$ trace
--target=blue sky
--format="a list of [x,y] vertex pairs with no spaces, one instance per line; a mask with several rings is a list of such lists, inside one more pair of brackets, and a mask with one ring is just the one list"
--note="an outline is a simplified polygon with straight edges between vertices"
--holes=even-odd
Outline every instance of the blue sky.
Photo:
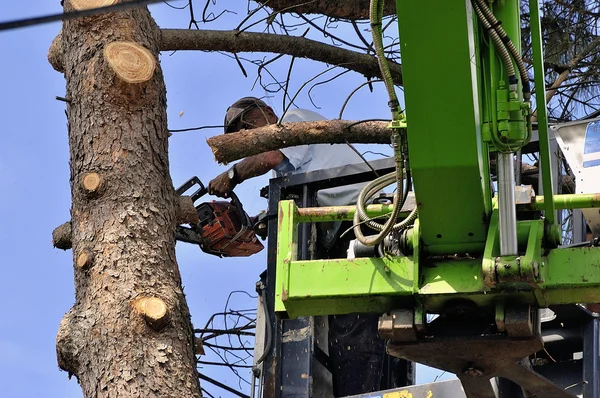
[[[65,96],[64,76],[52,69],[46,58],[51,41],[60,30],[60,22],[29,28],[0,32],[0,86],[1,90],[0,125],[0,264],[2,272],[0,279],[0,298],[4,313],[0,320],[0,397],[82,397],[81,390],[74,379],[69,381],[66,374],[58,369],[55,354],[55,337],[61,319],[74,303],[74,290],[71,252],[54,249],[51,244],[51,230],[69,219],[70,201],[67,130],[64,103],[54,100],[55,96]],[[260,86],[251,92],[257,67],[247,66],[249,78],[244,78],[235,62],[226,56],[201,52],[162,53],[161,62],[167,84],[169,129],[222,124],[224,110],[236,99],[245,95],[265,96]],[[221,310],[230,291],[245,290],[252,292],[259,273],[267,266],[264,252],[247,259],[219,259],[205,254],[191,245],[179,243],[177,247],[178,260],[193,321],[197,327],[203,325],[211,314]],[[205,138],[221,133],[220,129],[175,134],[170,139],[171,176],[176,187],[195,174],[206,183],[226,168],[215,163]],[[300,106],[318,111],[328,118],[336,117],[347,95],[364,80],[354,72],[314,90],[314,98],[321,109],[314,109],[303,90],[297,101]],[[350,119],[379,118],[388,117],[384,87],[377,87],[374,94],[363,88],[351,101],[344,114]],[[61,11],[60,1],[33,0],[26,2],[0,2],[0,21],[57,13]],[[254,214],[266,207],[266,201],[258,196],[258,190],[269,182],[266,176],[245,183],[236,189],[248,212]],[[173,10],[162,3],[149,7],[160,26],[166,28],[186,28],[189,21],[187,11]],[[297,60],[291,87],[295,90],[306,80],[322,70],[323,65]],[[231,14],[201,29],[232,29],[242,17]],[[236,385],[236,378],[226,370],[206,368],[204,373],[225,383]],[[281,112],[281,95],[267,99],[277,112]],[[237,306],[247,308],[255,305],[255,300],[238,298]],[[440,372],[424,372],[420,380],[431,379]],[[274,69],[285,74],[288,66],[285,62]],[[214,388],[209,389],[218,396],[230,396]]]

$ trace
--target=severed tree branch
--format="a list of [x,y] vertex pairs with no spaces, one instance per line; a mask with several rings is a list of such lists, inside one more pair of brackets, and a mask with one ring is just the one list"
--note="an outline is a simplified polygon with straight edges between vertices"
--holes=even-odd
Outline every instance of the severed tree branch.
[[238,132],[211,137],[206,141],[212,150],[216,160],[221,163],[226,163],[268,151],[293,146],[319,143],[342,144],[347,142],[358,143],[390,144],[391,131],[387,128],[389,122],[356,122],[337,120],[324,121],[287,123],[280,125],[275,124],[249,130],[242,130]]
[[[367,78],[380,77],[380,72],[377,60],[374,56],[360,53],[320,42],[302,37],[263,33],[209,30],[162,29],[161,51],[189,50],[214,51],[222,51],[235,53],[246,52],[260,52],[285,54],[300,58],[305,58],[338,66],[361,73]],[[390,61],[389,65],[395,85],[402,85],[402,74],[400,65]]]
[[[292,146],[323,143],[332,143],[342,144],[348,142],[356,143],[389,144],[390,140],[390,131],[387,127],[389,122],[354,122],[339,120],[287,123],[280,125],[275,124],[250,130],[242,130],[238,132],[211,137],[207,141],[213,152],[217,161],[221,163],[226,163],[268,151]],[[539,171],[538,167],[523,163],[522,183],[538,188]],[[575,182],[571,176],[562,176],[562,192],[575,192]],[[495,160],[490,163],[492,173],[495,173]]]
[[[369,18],[369,10],[370,0],[339,0],[335,1],[327,0],[315,0],[311,1],[303,0],[294,0],[299,5],[294,8],[289,0],[257,0],[258,3],[264,4],[271,8],[275,11],[280,12],[310,14],[321,14],[336,19],[357,20],[361,20]],[[384,12],[384,16],[393,15],[396,13],[396,1],[385,1]]]

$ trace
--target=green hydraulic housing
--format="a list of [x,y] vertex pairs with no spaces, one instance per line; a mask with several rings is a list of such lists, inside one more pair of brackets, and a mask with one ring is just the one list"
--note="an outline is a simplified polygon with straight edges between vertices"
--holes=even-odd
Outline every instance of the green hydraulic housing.
[[[547,251],[543,249],[544,220],[520,221],[518,227],[519,256],[500,258],[497,209],[492,212],[484,253],[478,256],[461,255],[424,257],[421,253],[420,222],[416,222],[410,237],[411,255],[390,257],[325,260],[296,260],[298,225],[304,222],[322,222],[353,219],[354,207],[298,209],[293,201],[281,201],[279,207],[280,228],[278,234],[275,311],[288,317],[365,312],[383,313],[392,309],[412,307],[417,303],[427,312],[436,313],[443,312],[445,304],[456,299],[465,299],[492,309],[499,303],[527,304],[540,308],[558,304],[600,302],[600,247],[557,248]],[[554,195],[554,204],[557,209],[600,208],[600,194]],[[519,205],[519,211],[538,211],[543,209],[546,202],[543,197],[537,197],[531,204]],[[376,217],[391,213],[391,205],[375,205],[368,208],[369,216]]]
[[[518,256],[501,256],[499,246],[499,219],[497,198],[491,197],[490,160],[496,152],[511,153],[519,150],[530,138],[532,108],[524,96],[516,64],[517,85],[508,75],[506,59],[501,60],[487,29],[483,29],[476,12],[478,0],[397,0],[403,73],[408,149],[418,217],[409,233],[402,235],[406,238],[404,255],[392,257],[301,261],[296,259],[298,223],[352,219],[355,209],[350,207],[299,209],[289,200],[279,204],[275,311],[287,317],[364,312],[380,313],[399,308],[416,308],[415,314],[443,312],[448,303],[456,299],[465,299],[490,309],[525,304],[540,308],[555,304],[600,303],[600,247],[557,248],[560,240],[554,210],[600,207],[600,195],[553,195],[545,96],[536,96],[539,131],[541,176],[545,196],[536,196],[530,204],[518,205],[518,211],[545,212],[541,219],[516,222]],[[519,0],[494,0],[487,3],[520,53]],[[536,92],[545,92],[538,0],[529,0]],[[391,212],[390,206],[369,206],[369,217],[380,217]]]
[[483,252],[491,209],[490,182],[488,176],[488,160],[487,145],[482,141],[481,94],[479,81],[481,72],[480,54],[474,17],[465,1],[436,0],[423,2],[399,0],[397,4],[399,20],[405,103],[407,108],[408,140],[410,163],[419,215],[423,248],[428,252],[438,254],[475,251]]

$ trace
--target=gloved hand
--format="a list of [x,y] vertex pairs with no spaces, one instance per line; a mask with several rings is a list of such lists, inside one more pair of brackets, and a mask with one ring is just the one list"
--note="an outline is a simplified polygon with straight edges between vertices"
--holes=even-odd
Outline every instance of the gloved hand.
[[230,191],[231,193],[237,184],[228,177],[228,172],[224,172],[219,175],[209,182],[208,187],[208,194],[224,198],[228,198]]

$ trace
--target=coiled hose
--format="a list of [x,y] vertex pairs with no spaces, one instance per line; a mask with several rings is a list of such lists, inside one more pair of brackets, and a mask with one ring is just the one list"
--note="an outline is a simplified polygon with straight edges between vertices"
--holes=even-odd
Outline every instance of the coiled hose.
[[481,20],[486,19],[500,37],[501,41],[506,47],[509,50],[517,65],[522,83],[524,100],[529,102],[531,95],[530,80],[523,60],[521,55],[512,41],[484,0],[476,0],[480,11],[484,14],[483,19],[478,15]]
[[501,38],[490,22],[486,17],[484,13],[478,0],[478,3],[473,3],[475,11],[483,26],[489,34],[493,41],[506,68],[509,80],[509,84],[516,84],[515,70],[513,65],[511,56],[508,50],[504,44]]

